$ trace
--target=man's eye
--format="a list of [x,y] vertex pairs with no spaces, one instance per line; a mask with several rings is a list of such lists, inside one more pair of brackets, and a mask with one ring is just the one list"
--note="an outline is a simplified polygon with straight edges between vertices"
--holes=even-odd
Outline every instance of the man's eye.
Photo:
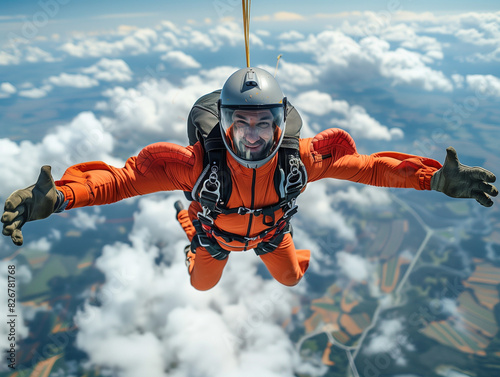
[[261,122],[257,124],[257,127],[263,129],[270,127],[272,125],[268,122]]
[[247,123],[243,121],[236,121],[235,124],[235,126],[239,128],[248,127],[248,123]]

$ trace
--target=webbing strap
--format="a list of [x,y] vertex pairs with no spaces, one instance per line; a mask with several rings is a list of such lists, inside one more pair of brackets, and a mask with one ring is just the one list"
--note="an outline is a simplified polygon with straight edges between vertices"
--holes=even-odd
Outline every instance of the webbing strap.
[[205,232],[202,227],[200,221],[194,219],[193,224],[196,230],[196,236],[192,240],[191,245],[191,249],[195,254],[198,247],[204,247],[209,253],[212,257],[218,260],[223,260],[227,258],[230,252],[224,249],[214,240],[209,238],[209,237]]
[[218,123],[217,125],[213,128],[205,139],[204,148],[207,153],[211,153],[212,151],[221,150],[226,150],[225,147],[222,137],[220,126]]
[[291,224],[287,223],[284,229],[271,240],[265,242],[261,242],[254,250],[255,254],[259,256],[272,252],[276,249],[283,240],[285,234],[290,232],[290,225]]

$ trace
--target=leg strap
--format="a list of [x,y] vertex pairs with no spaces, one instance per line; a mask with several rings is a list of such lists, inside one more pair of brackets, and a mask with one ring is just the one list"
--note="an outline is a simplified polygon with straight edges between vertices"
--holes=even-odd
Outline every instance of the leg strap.
[[216,242],[208,237],[204,231],[199,220],[194,220],[193,224],[196,230],[196,236],[192,240],[191,247],[191,251],[196,254],[196,249],[201,246],[205,248],[209,253],[212,257],[218,260],[223,260],[227,258],[230,252],[224,249]]
[[287,223],[282,231],[274,238],[268,241],[261,242],[254,250],[256,254],[256,255],[260,256],[274,251],[279,245],[283,240],[285,234],[290,232],[291,228],[291,227],[290,223]]

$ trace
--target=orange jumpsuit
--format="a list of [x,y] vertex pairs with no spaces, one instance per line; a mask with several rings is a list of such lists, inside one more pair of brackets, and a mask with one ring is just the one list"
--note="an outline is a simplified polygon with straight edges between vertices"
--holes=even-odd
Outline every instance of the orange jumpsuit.
[[[71,166],[56,184],[69,202],[67,209],[79,207],[112,203],[129,197],[161,191],[170,191],[174,190],[191,191],[202,171],[204,151],[199,143],[187,147],[165,142],[159,142],[146,147],[136,156],[129,158],[123,168],[116,168],[101,162],[89,162]],[[370,155],[358,154],[353,140],[347,132],[340,129],[328,129],[314,137],[300,140],[300,154],[308,175],[308,183],[325,178],[334,178],[378,186],[409,188],[420,190],[430,190],[431,176],[442,166],[437,160],[395,152],[383,152]],[[257,209],[276,204],[279,200],[274,188],[273,175],[277,162],[277,156],[263,166],[257,169],[246,168],[239,164],[227,152],[227,161],[233,182],[231,195],[227,204],[228,208],[243,207]],[[260,256],[273,277],[284,285],[292,286],[299,282],[308,267],[310,255],[310,250],[296,250],[291,235],[287,233],[275,251]],[[220,278],[228,258],[221,260],[214,259],[203,247],[199,247],[194,254],[189,268],[192,286],[200,290],[207,290],[216,285]],[[263,216],[255,216],[251,213],[244,215],[235,214],[219,215],[215,221],[215,226],[222,231],[248,237],[254,237],[269,227],[263,223]],[[260,241],[244,245],[235,241],[228,243],[218,240],[223,248],[230,251],[243,251],[255,247]],[[189,220],[195,219],[200,205],[194,202],[189,209]],[[188,237],[192,238],[194,234],[188,231]],[[283,215],[277,213],[276,221]]]

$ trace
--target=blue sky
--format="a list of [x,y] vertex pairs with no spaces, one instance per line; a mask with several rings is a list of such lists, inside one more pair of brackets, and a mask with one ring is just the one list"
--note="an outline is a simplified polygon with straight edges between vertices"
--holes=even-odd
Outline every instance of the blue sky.
[[[42,164],[50,164],[57,180],[68,166],[84,161],[101,160],[118,167],[147,144],[165,140],[186,145],[186,117],[196,98],[221,86],[230,74],[245,64],[240,1],[83,1],[41,0],[53,8],[42,7],[39,1],[2,1],[0,8],[0,156],[0,201],[14,190],[34,183]],[[301,134],[308,138],[329,127],[339,127],[351,133],[361,153],[394,150],[431,157],[443,162],[446,147],[454,145],[463,163],[483,166],[499,175],[500,71],[500,14],[497,1],[307,1],[252,1],[251,62],[273,72],[278,54],[283,56],[276,76],[289,100],[297,107],[305,123]],[[202,295],[189,285],[181,253],[186,240],[173,215],[173,202],[183,194],[160,193],[156,196],[136,199],[105,208],[76,209],[48,219],[66,220],[66,230],[77,230],[92,240],[95,228],[105,229],[106,216],[119,206],[122,216],[134,218],[131,234],[125,244],[106,239],[103,255],[96,262],[112,286],[113,279],[132,265],[136,274],[149,278],[127,280],[127,290],[118,292],[115,299],[95,310],[92,322],[79,318],[79,344],[93,362],[121,370],[124,376],[162,376],[165,365],[178,365],[178,375],[214,376],[222,369],[237,375],[262,375],[270,370],[270,355],[280,362],[269,376],[287,376],[299,371],[293,343],[281,327],[296,299],[309,289],[306,280],[294,291],[258,276],[259,260],[251,255],[233,257],[219,287]],[[344,268],[334,255],[341,250],[326,251],[320,246],[321,234],[333,235],[338,242],[356,244],[357,229],[348,219],[349,208],[361,208],[365,211],[394,210],[392,195],[425,205],[452,200],[439,193],[367,187],[331,179],[312,183],[299,200],[300,211],[296,218],[298,247],[313,249],[310,273],[328,277],[333,266]],[[281,300],[241,344],[229,347],[213,334],[231,336],[245,324],[233,322],[235,317],[250,319],[259,303],[270,298],[277,291]],[[77,242],[55,226],[45,233],[33,223],[25,231],[26,246],[51,252],[62,242]],[[498,224],[494,210],[480,208],[470,200],[463,205],[493,224]],[[184,357],[200,346],[207,358],[194,364]],[[0,239],[1,252],[13,253],[15,249],[5,237]],[[171,264],[157,268],[153,262],[159,253]],[[131,365],[119,355],[141,355]],[[194,324],[199,331],[186,333],[183,327]],[[6,339],[0,327],[0,342]],[[123,316],[134,308],[132,317]]]
[[[316,0],[306,1],[295,1],[275,0],[271,2],[255,0],[252,3],[252,9],[256,15],[269,12],[287,11],[307,14],[324,12],[361,11],[380,11],[397,7],[405,10],[417,12],[442,12],[451,13],[471,11],[495,11],[499,10],[498,2],[491,0],[485,0],[473,2],[465,0],[444,0],[440,1],[424,0],[419,1],[411,0],[385,0],[361,1],[357,0],[344,2]],[[66,9],[64,15],[72,18],[87,17],[97,14],[109,14],[155,12],[160,12],[180,14],[184,17],[205,17],[210,8],[223,7],[236,7],[240,9],[241,1],[235,0],[188,0],[183,2],[147,0],[139,1],[127,0],[123,1],[115,0],[90,0],[86,1],[68,0],[53,0]],[[51,4],[52,0],[31,1],[27,0],[3,0],[2,5],[2,16],[26,15],[37,11],[41,4]]]
[[[50,24],[43,32],[87,30],[112,27],[122,23],[133,23],[137,25],[146,26],[166,18],[174,19],[181,23],[190,20],[201,23],[206,17],[216,21],[221,15],[235,17],[240,17],[241,2],[237,0],[215,0],[167,1],[145,0],[141,1],[97,0],[82,1],[72,0],[42,0],[38,1],[22,0],[3,0],[0,9],[0,29],[2,33],[19,30],[26,21],[32,21],[41,10],[46,10],[50,17]],[[443,1],[389,0],[361,1],[291,1],[277,0],[273,1],[252,1],[252,15],[256,17],[281,12],[292,12],[307,16],[323,13],[333,13],[353,11],[369,11],[381,13],[392,13],[396,10],[415,12],[432,12],[436,14],[453,14],[467,12],[494,12],[500,10],[498,2],[494,0],[486,0],[473,2],[465,0],[456,1],[448,0]],[[43,22],[42,18],[37,21]]]

